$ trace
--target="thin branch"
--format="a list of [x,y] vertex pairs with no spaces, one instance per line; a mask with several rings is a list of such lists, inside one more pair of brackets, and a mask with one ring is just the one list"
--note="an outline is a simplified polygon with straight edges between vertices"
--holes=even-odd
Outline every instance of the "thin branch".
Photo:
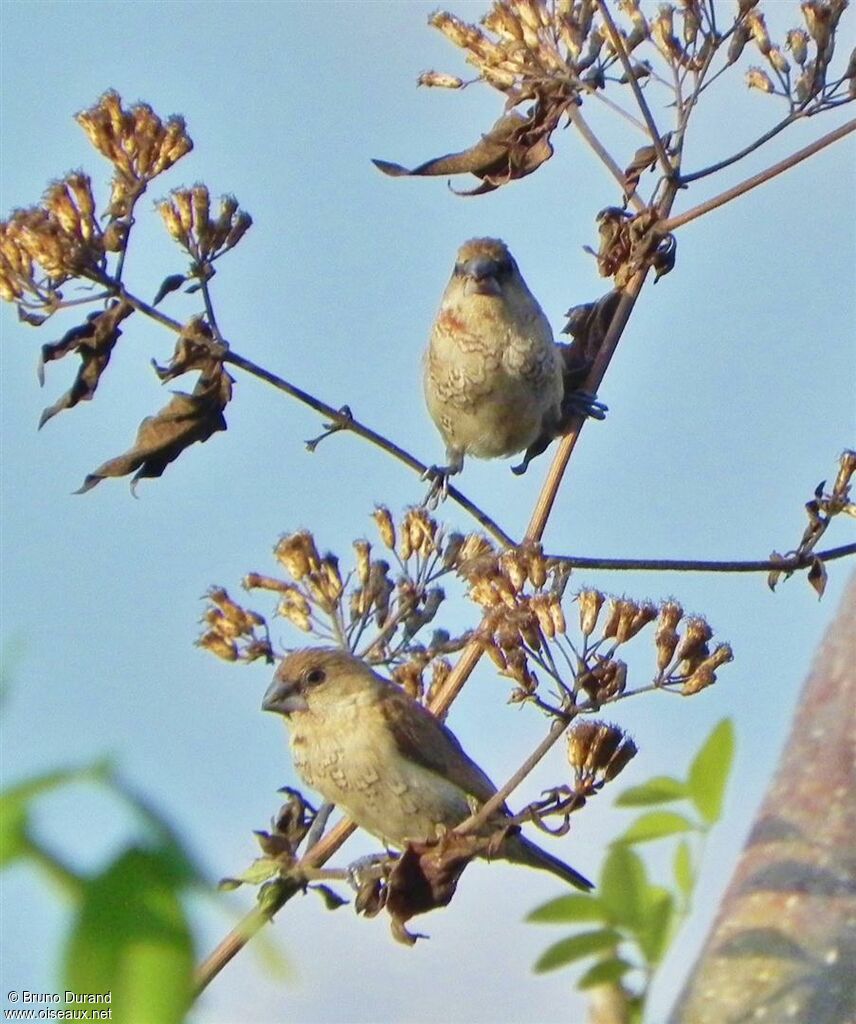
[[[681,184],[687,184],[715,173],[739,161],[765,144],[793,123],[806,115],[802,113],[789,113],[787,116],[753,142],[731,156],[700,170],[687,175],[681,174]],[[708,85],[715,79],[711,79]]]
[[732,188],[677,216],[663,221],[657,227],[665,233],[672,231],[742,195],[803,161],[856,130],[856,119],[853,119],[807,146]]
[[[627,185],[626,176],[604,147],[588,125],[578,107],[570,106],[568,113],[569,118],[585,141],[599,158],[618,183],[622,190],[626,195]],[[628,200],[638,212],[645,209],[645,203],[634,189]]]
[[621,36],[610,13],[605,0],[597,0],[597,5],[606,26],[610,35],[610,40],[614,49],[618,54],[626,73],[638,105],[647,125],[651,138],[665,175],[670,178],[674,175],[675,171],[666,153],[661,140],[660,134],[648,104],[634,73],[631,61]]
[[[349,431],[374,444],[422,476],[431,469],[402,448],[340,409],[336,409],[307,392],[229,349],[224,356],[224,362],[231,364],[268,383],[325,416],[340,429]],[[455,487],[449,486],[447,495],[477,520],[483,528],[502,544],[513,547],[515,542],[494,520]]]
[[826,562],[856,555],[856,542],[823,551],[783,557],[779,560],[723,560],[627,559],[605,559],[560,555],[545,555],[548,559],[580,569],[636,571],[663,571],[729,573],[743,573],[768,572],[775,569],[790,572],[809,567],[816,560]]
[[573,719],[569,716],[564,718],[558,718],[553,721],[546,736],[500,789],[473,814],[453,830],[458,833],[465,834],[476,830],[482,825],[504,804],[507,797],[531,772],[563,734]]

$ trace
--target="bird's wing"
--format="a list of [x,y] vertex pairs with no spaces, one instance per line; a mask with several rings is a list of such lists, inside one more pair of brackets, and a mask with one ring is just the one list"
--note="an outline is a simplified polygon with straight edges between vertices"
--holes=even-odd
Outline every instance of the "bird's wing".
[[390,688],[379,705],[399,750],[404,757],[443,777],[480,802],[485,802],[496,792],[496,788],[488,777],[465,753],[456,737],[430,712],[391,683]]

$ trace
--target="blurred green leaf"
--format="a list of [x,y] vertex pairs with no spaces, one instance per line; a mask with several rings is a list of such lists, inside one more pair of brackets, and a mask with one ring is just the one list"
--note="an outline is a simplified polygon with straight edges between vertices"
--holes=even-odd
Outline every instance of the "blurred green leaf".
[[657,965],[669,943],[674,917],[674,900],[672,894],[663,887],[652,885],[647,889],[648,903],[641,924],[636,934],[639,945],[649,965]]
[[112,992],[113,1019],[138,1024],[180,1024],[191,1001],[193,953],[190,931],[180,899],[173,859],[161,851],[132,847],[125,851],[102,872],[89,881],[65,951],[64,986],[78,993]]
[[667,811],[657,811],[644,814],[637,818],[615,842],[619,844],[631,844],[649,841],[694,830],[697,826],[688,818],[675,812]]
[[246,870],[235,876],[222,879],[218,884],[218,888],[225,890],[232,890],[243,884],[257,886],[279,874],[279,865],[275,858],[261,857],[255,859]]
[[601,873],[599,895],[612,923],[625,925],[635,930],[642,920],[648,903],[648,881],[644,863],[635,851],[624,845],[613,845],[610,849]]
[[578,921],[607,921],[607,913],[599,897],[579,894],[569,894],[551,900],[537,907],[527,915],[526,920],[530,922],[545,923],[568,923]]
[[542,973],[553,970],[600,951],[613,948],[621,941],[621,934],[614,929],[607,928],[594,931],[581,933],[559,941],[548,948],[539,958],[534,967],[535,973]]
[[704,821],[709,824],[716,822],[720,817],[724,795],[734,756],[735,738],[733,722],[729,719],[724,719],[716,725],[690,766],[688,780],[691,797]]
[[57,770],[32,777],[0,791],[0,868],[15,860],[28,855],[31,851],[28,833],[30,802],[36,797],[59,787],[73,782],[103,778],[106,768],[104,761],[80,768]]
[[633,965],[618,957],[612,957],[596,964],[587,971],[577,983],[577,989],[583,990],[603,984],[618,983],[628,971],[633,969]]
[[687,898],[691,895],[695,882],[691,855],[689,845],[686,840],[681,840],[677,846],[674,855],[673,870],[676,883],[680,892]]
[[615,801],[615,806],[629,807],[653,805],[669,802],[687,797],[689,792],[686,782],[669,776],[657,776],[640,785],[624,790]]

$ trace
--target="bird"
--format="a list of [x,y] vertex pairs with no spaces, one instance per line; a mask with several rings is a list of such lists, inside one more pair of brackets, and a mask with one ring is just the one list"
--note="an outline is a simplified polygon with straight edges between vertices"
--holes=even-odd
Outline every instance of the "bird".
[[[262,709],[284,716],[294,765],[305,782],[330,802],[340,806],[354,822],[392,848],[404,849],[409,842],[430,842],[462,822],[497,792],[491,780],[466,754],[454,734],[429,711],[397,685],[374,672],[365,662],[343,649],[314,647],[294,650],[281,661],[262,702]],[[491,853],[509,861],[548,871],[585,892],[594,886],[580,873],[526,838],[512,825]],[[511,825],[509,808],[503,804],[479,834],[501,833],[504,821]]]
[[506,243],[496,238],[473,238],[459,248],[452,276],[443,295],[424,356],[423,381],[426,406],[446,446],[446,465],[432,467],[428,474],[445,489],[449,477],[461,471],[466,454],[485,459],[507,457],[526,450],[524,462],[513,468],[517,474],[559,434],[573,411],[602,418],[605,407],[584,391],[565,390],[562,348],[555,343],[550,323],[527,286]]

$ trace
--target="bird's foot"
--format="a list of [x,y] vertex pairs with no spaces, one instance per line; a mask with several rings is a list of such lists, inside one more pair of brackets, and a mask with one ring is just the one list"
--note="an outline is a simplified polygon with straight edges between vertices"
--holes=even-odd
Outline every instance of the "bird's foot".
[[450,462],[447,466],[431,466],[423,474],[421,479],[430,481],[429,489],[421,504],[429,510],[434,510],[448,497],[449,483],[449,478],[461,471],[463,460]]
[[605,419],[608,407],[597,399],[597,395],[581,390],[574,390],[565,396],[562,404],[563,418],[567,419],[571,416],[576,415],[599,420]]
[[361,892],[366,885],[384,876],[391,856],[389,853],[378,853],[361,856],[347,866],[348,884],[357,892]]

